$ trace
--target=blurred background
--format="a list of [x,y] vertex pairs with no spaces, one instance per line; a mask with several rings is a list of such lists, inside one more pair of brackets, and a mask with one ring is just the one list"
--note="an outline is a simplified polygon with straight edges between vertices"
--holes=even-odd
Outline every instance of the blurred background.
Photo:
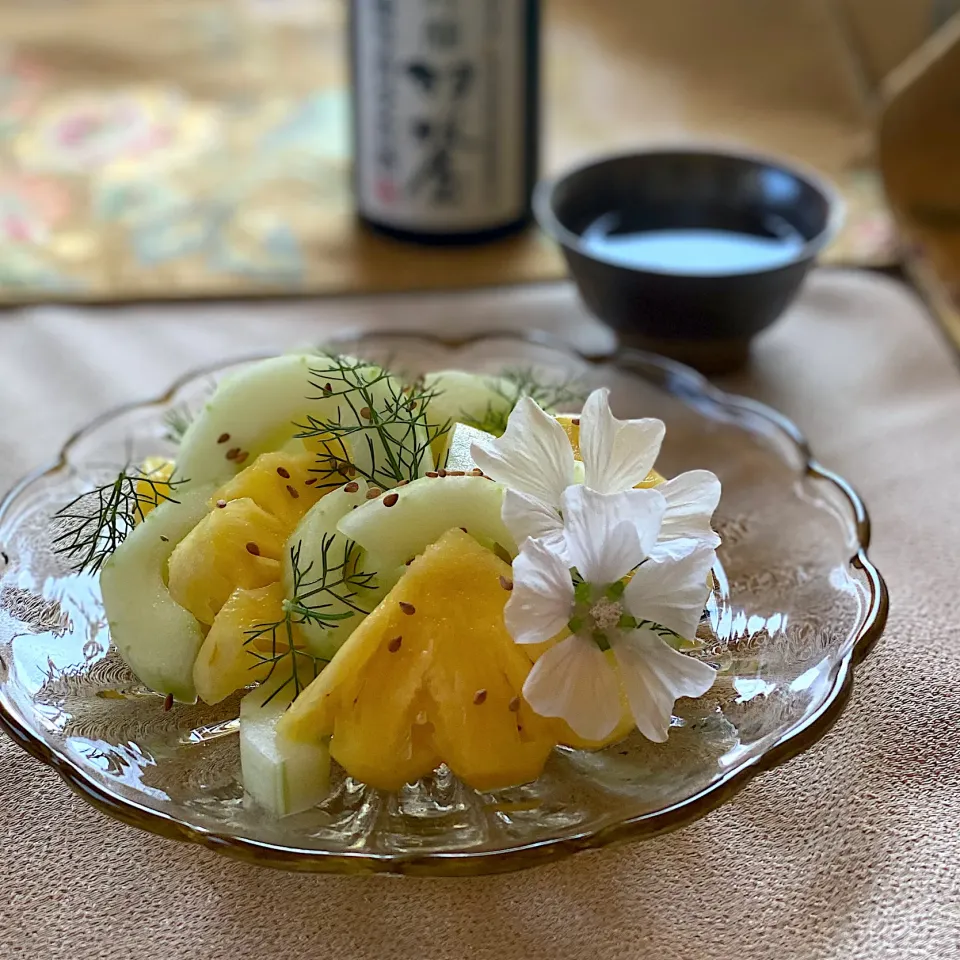
[[[546,280],[564,275],[563,261],[553,245],[533,230],[491,245],[425,252],[375,235],[357,223],[350,176],[348,3],[343,0],[33,0],[0,2],[0,302],[55,300],[89,301],[377,291]],[[956,0],[543,0],[543,112],[540,171],[548,176],[594,154],[663,142],[718,141],[777,154],[811,166],[836,183],[848,204],[847,226],[825,255],[829,261],[880,267],[899,262],[898,231],[883,191],[876,137],[892,77],[958,12]]]

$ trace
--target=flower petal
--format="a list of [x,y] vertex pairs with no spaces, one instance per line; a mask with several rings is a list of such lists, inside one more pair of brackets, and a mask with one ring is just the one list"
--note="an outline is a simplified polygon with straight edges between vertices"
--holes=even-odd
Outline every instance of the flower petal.
[[562,507],[567,559],[587,582],[597,585],[609,585],[621,579],[645,559],[647,550],[655,544],[666,505],[661,495],[655,490],[629,490],[614,494],[602,494],[576,484],[563,493]]
[[612,644],[633,717],[642,735],[655,742],[667,741],[673,709],[676,701],[682,697],[702,697],[713,685],[716,673],[710,666],[678,652],[650,631],[640,630],[632,634],[616,637]]
[[505,625],[516,643],[531,644],[544,642],[556,636],[566,627],[573,613],[574,595],[571,575],[564,559],[536,540],[528,540],[513,564],[513,590],[504,610]]
[[679,558],[651,558],[638,569],[625,590],[624,601],[629,612],[639,620],[649,620],[668,628],[688,640],[693,639],[709,593],[708,574],[716,560],[716,552],[706,545],[693,542],[686,555]]
[[519,492],[526,493],[552,506],[559,506],[562,491],[574,481],[574,457],[569,439],[558,421],[546,413],[529,397],[522,397],[509,417],[507,429],[500,438],[472,443],[471,454],[478,467],[495,480]]
[[614,417],[609,407],[609,389],[595,390],[587,399],[580,417],[580,448],[585,467],[585,484],[591,489],[604,493],[615,493],[635,487],[646,479],[655,463],[665,435],[665,427],[661,420],[649,419],[621,421]]
[[523,687],[523,695],[534,711],[544,717],[559,717],[566,721],[578,736],[591,741],[603,740],[615,729],[620,717],[620,696],[618,679],[609,661],[594,642],[574,634],[548,650],[537,660]]
[[660,534],[660,540],[674,540],[691,539],[701,541],[713,547],[719,546],[720,539],[710,526],[721,496],[721,483],[711,471],[696,470],[681,474],[656,488],[668,503]]
[[563,555],[565,548],[562,519],[557,509],[530,495],[517,492],[508,488],[505,493],[502,509],[502,517],[504,524],[513,536],[518,546],[522,548],[527,539],[541,540],[548,549]]

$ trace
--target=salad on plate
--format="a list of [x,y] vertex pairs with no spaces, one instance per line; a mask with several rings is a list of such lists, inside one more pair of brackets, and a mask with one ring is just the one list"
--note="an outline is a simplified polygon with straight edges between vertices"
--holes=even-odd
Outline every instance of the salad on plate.
[[274,817],[293,815],[324,801],[333,763],[370,787],[393,792],[444,765],[467,786],[483,793],[537,780],[554,749],[600,750],[637,730],[652,741],[667,741],[676,700],[706,694],[716,672],[701,656],[697,632],[712,585],[718,538],[710,524],[720,498],[720,481],[706,470],[666,479],[654,470],[666,430],[661,420],[615,418],[605,388],[585,395],[572,384],[544,384],[530,370],[484,375],[448,370],[409,379],[360,358],[301,351],[256,362],[223,378],[202,409],[179,423],[175,458],[150,457],[59,511],[56,546],[77,568],[97,572],[112,643],[143,684],[174,702],[218,704],[239,693],[241,775],[247,796]]

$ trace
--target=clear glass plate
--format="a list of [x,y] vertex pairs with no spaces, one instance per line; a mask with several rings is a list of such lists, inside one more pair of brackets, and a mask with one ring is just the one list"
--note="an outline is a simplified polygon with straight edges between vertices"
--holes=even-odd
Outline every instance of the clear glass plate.
[[339,774],[327,801],[305,814],[276,822],[245,801],[239,775],[238,697],[216,707],[177,705],[165,712],[163,698],[145,689],[110,648],[96,577],[71,574],[50,548],[51,517],[58,508],[130,461],[175,450],[165,435],[170,411],[200,406],[216,380],[237,363],[189,376],[155,402],[132,405],[100,418],[69,441],[55,464],[20,483],[0,508],[0,725],[33,756],[53,767],[69,786],[98,808],[123,822],[170,838],[191,841],[253,863],[304,871],[466,875],[518,869],[612,842],[649,837],[697,819],[734,795],[751,778],[815,743],[838,717],[848,698],[854,666],[881,634],[887,614],[886,585],[867,557],[869,522],[862,503],[846,482],[817,465],[796,429],[776,413],[750,400],[724,395],[685,367],[635,351],[593,363],[560,347],[528,339],[492,335],[450,346],[437,339],[392,333],[339,342],[336,348],[414,372],[451,367],[488,372],[521,365],[611,388],[614,411],[621,417],[656,416],[669,426],[658,468],[667,475],[702,467],[718,473],[724,490],[716,525],[722,537],[718,588],[701,631],[706,642],[700,656],[721,669],[714,689],[702,699],[680,701],[668,744],[651,744],[638,735],[596,754],[557,748],[538,782],[493,794],[480,794],[460,784],[445,768],[395,794],[383,794]]

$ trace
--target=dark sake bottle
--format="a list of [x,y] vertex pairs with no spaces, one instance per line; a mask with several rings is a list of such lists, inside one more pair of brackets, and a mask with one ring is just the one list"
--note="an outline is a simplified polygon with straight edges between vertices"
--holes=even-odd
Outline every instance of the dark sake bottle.
[[350,31],[355,195],[359,217],[370,227],[401,239],[424,243],[476,243],[501,237],[525,227],[531,219],[531,198],[539,167],[540,113],[540,0],[350,0]]

